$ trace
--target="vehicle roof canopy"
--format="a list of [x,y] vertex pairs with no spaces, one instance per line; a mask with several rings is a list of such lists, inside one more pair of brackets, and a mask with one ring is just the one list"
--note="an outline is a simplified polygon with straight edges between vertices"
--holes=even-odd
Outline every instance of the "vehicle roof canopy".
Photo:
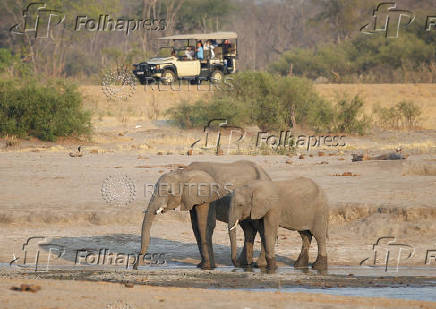
[[232,39],[237,39],[237,33],[233,32],[213,32],[215,33],[195,34],[187,34],[175,35],[159,38],[161,40],[204,40],[213,39],[217,40]]

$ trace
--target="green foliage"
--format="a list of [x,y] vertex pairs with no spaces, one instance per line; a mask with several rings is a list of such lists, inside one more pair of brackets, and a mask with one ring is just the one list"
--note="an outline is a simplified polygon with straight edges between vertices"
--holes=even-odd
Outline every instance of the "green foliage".
[[[432,63],[436,62],[436,51],[428,37],[420,37],[411,31],[402,33],[397,39],[387,39],[383,35],[377,36],[370,36],[360,35],[339,44],[327,44],[321,45],[316,48],[296,48],[282,54],[278,60],[270,65],[269,70],[273,73],[277,73],[288,76],[291,63],[293,67],[293,72],[297,75],[315,79],[319,77],[325,77],[334,82],[399,82],[420,81],[428,77],[428,72]],[[415,73],[427,70],[426,74],[421,74],[420,80],[410,79],[406,73]]]
[[342,133],[355,133],[364,134],[370,124],[370,120],[364,115],[362,110],[364,105],[363,100],[359,96],[355,96],[355,97],[351,99],[344,97],[338,101],[336,108],[335,131]]
[[11,77],[14,76],[20,77],[23,76],[27,76],[33,74],[28,64],[21,62],[18,55],[13,55],[9,49],[4,48],[0,48],[0,74],[5,73]]
[[214,97],[210,103],[200,100],[199,100],[192,105],[185,101],[178,106],[168,110],[167,113],[174,122],[177,125],[182,128],[204,127],[210,120],[217,119],[226,119],[229,123],[236,124],[242,124],[247,123],[246,113],[242,112],[242,106],[231,100],[225,100],[219,97]]
[[15,60],[11,53],[9,49],[1,48],[0,49],[0,73],[6,71],[14,65]]
[[381,107],[378,105],[374,106],[373,112],[377,119],[377,124],[381,127],[387,129],[396,129],[405,128],[410,129],[414,128],[418,126],[419,118],[422,113],[421,108],[411,101],[402,101],[391,107]]
[[339,102],[338,109],[334,109],[330,103],[320,98],[313,88],[312,84],[308,79],[293,77],[285,77],[259,72],[246,72],[237,74],[232,81],[232,90],[215,93],[210,102],[198,101],[192,105],[184,103],[167,111],[171,119],[179,126],[183,128],[204,127],[211,119],[227,119],[230,124],[241,126],[256,125],[263,130],[269,131],[286,130],[296,125],[319,132],[330,132],[334,130],[349,133],[363,133],[367,125],[367,119],[358,119],[363,117],[361,111],[363,104],[362,100],[357,97],[350,101],[345,99]]
[[374,6],[376,1],[370,0],[371,1],[351,0],[311,0],[323,8],[320,13],[316,14],[311,23],[322,25],[323,29],[320,31],[327,31],[335,34],[335,40],[339,43],[342,39],[346,39],[350,34],[356,28],[356,24],[360,24],[362,19],[366,17],[362,16],[362,10]]
[[403,126],[409,128],[413,128],[417,126],[418,117],[420,116],[422,112],[421,110],[414,102],[410,101],[403,101],[397,104],[397,106],[398,110],[402,116]]
[[73,85],[60,81],[51,81],[48,85],[44,86],[34,80],[19,81],[15,80],[6,80],[0,82],[0,135],[16,135],[22,137],[28,135],[37,137],[42,140],[55,141],[57,137],[62,136],[89,134],[91,130],[90,117],[90,113],[81,110],[82,100],[81,95]]
[[185,0],[178,15],[176,25],[176,29],[183,33],[184,32],[191,32],[194,30],[202,29],[202,31],[217,31],[220,26],[219,21],[222,22],[226,15],[228,15],[232,8],[232,3],[228,0],[222,0],[218,1],[210,0]]
[[82,75],[90,76],[98,71],[97,64],[88,57],[80,52],[76,52],[68,56],[65,64],[64,71],[67,77],[77,76]]

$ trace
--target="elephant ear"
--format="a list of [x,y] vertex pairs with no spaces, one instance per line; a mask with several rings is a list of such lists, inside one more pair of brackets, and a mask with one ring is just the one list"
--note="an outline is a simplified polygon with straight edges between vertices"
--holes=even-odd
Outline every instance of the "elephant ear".
[[252,195],[252,204],[250,218],[254,220],[263,218],[271,209],[277,206],[278,196],[274,192],[270,192],[265,187],[259,186],[253,190]]
[[205,203],[209,203],[219,198],[219,196],[216,191],[217,191],[217,185],[215,182],[214,178],[204,171],[194,170],[192,171],[185,171],[181,178],[183,182],[183,192],[181,198],[181,210],[190,210],[196,205],[200,205]]

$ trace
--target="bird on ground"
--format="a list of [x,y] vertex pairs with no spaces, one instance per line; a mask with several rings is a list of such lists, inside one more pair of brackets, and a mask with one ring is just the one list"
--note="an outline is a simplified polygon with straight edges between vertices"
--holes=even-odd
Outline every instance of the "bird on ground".
[[70,152],[69,155],[71,157],[81,157],[83,156],[83,152],[81,152],[81,146],[79,146],[76,152]]

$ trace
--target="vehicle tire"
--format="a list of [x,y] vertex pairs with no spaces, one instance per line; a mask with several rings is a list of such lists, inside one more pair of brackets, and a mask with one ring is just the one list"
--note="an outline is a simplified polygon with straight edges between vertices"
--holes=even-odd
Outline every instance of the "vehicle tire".
[[213,71],[210,77],[210,81],[213,83],[222,83],[224,80],[224,76],[223,72],[219,70],[214,70],[216,71]]
[[169,85],[175,82],[177,78],[176,74],[172,71],[167,69],[165,70],[164,70],[162,74],[161,79],[165,85]]

